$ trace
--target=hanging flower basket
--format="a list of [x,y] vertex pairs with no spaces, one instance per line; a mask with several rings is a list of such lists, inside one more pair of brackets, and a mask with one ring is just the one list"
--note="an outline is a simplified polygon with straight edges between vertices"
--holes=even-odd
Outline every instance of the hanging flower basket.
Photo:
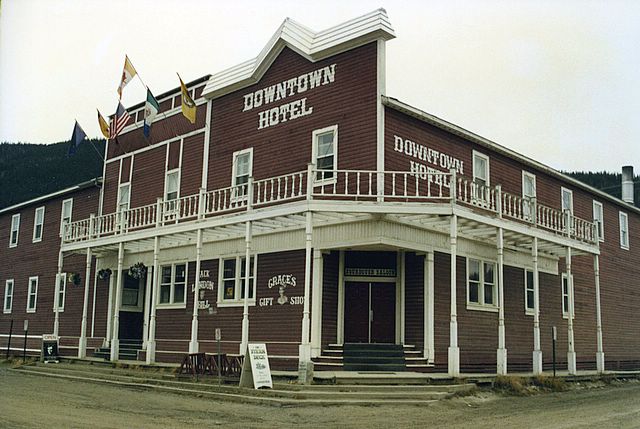
[[72,283],[73,285],[78,286],[81,284],[81,277],[79,273],[69,273],[68,278],[68,282]]
[[139,262],[129,268],[128,273],[129,276],[135,279],[140,279],[144,277],[146,273],[147,269],[147,268],[143,263]]
[[101,280],[108,280],[110,277],[112,273],[111,269],[107,268],[105,269],[100,269],[98,272],[98,278]]

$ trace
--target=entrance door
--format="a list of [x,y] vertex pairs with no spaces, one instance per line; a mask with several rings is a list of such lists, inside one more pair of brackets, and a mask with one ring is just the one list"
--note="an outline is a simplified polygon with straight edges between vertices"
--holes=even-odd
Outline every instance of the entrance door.
[[344,316],[345,342],[356,343],[395,343],[395,283],[383,282],[346,282],[345,287],[345,312]]

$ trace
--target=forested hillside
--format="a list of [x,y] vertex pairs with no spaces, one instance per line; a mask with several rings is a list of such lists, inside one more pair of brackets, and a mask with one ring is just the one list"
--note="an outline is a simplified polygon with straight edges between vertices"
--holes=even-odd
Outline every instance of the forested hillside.
[[[67,157],[69,141],[45,145],[16,143],[0,143],[0,209],[21,202],[66,188],[102,175],[102,158],[104,151],[104,140],[83,141],[75,156]],[[581,181],[619,198],[621,194],[621,173],[597,172],[564,172]],[[640,176],[635,176],[635,205],[640,207]]]

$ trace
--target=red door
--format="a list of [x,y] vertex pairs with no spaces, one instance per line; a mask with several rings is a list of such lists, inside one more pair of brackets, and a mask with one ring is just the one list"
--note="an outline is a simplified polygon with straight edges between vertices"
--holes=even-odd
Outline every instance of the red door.
[[345,287],[345,303],[344,320],[345,342],[350,343],[395,343],[395,283],[346,282]]

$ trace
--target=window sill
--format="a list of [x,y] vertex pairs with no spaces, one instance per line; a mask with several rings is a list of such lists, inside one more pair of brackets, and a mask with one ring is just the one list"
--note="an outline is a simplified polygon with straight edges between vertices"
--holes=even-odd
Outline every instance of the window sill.
[[[58,309],[57,312],[60,313],[64,313],[64,308],[60,308],[62,309]],[[56,311],[55,307],[53,310],[54,314]]]
[[10,243],[9,248],[13,248],[17,247],[17,243],[15,244],[11,244]]
[[495,313],[499,312],[499,308],[496,306],[483,305],[471,303],[467,303],[466,309],[469,310],[474,311],[478,311],[491,312]]
[[[244,300],[228,300],[226,301],[219,301],[216,303],[217,307],[223,308],[226,307],[242,307],[244,304]],[[254,306],[257,304],[256,303],[255,299],[249,299],[248,301],[248,305],[250,306]]]
[[32,240],[32,243],[37,243],[42,241],[42,238],[38,238],[40,239],[36,239]]
[[627,252],[630,248],[629,246],[625,246],[621,245],[620,248],[623,250],[627,250]]
[[27,308],[26,313],[36,313],[36,309],[28,309]]
[[3,310],[3,314],[11,314],[12,311],[10,310]]
[[156,310],[173,309],[186,309],[186,303],[181,303],[179,304],[157,304],[156,306]]
[[535,316],[535,310],[530,309],[526,309],[525,311],[525,315],[528,316]]

